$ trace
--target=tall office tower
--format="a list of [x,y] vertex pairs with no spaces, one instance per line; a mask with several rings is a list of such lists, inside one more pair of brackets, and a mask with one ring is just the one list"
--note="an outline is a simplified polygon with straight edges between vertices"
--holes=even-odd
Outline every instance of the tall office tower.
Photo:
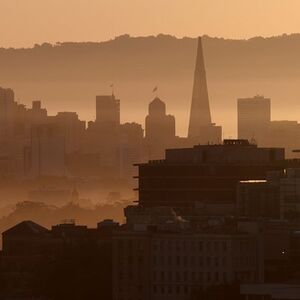
[[211,116],[209,102],[208,92],[205,69],[203,53],[202,44],[201,38],[199,36],[198,43],[198,48],[197,53],[195,70],[194,77],[192,100],[188,133],[188,138],[194,143],[220,143],[222,139],[222,128],[219,126],[215,126],[215,124],[211,122]]
[[114,95],[105,95],[103,96],[96,96],[96,123],[109,123],[112,125],[116,125],[116,127],[120,125],[120,100],[116,99]]
[[255,140],[259,145],[266,145],[268,138],[268,133],[270,128],[271,116],[271,103],[270,99],[258,95],[252,98],[242,98],[238,99],[238,138],[241,139]]
[[41,101],[32,101],[32,108],[30,109],[29,110],[30,123],[32,124],[45,123],[47,119],[47,111],[46,109],[41,107]]
[[145,124],[146,130],[146,140],[148,145],[149,151],[149,155],[150,159],[154,159],[163,158],[165,149],[168,147],[171,147],[175,140],[175,120],[174,116],[170,115],[166,115],[166,106],[164,102],[157,97],[149,104],[149,112],[146,118]]
[[25,174],[30,177],[57,176],[61,177],[67,175],[65,164],[65,136],[64,132],[60,127],[55,124],[43,124],[39,125],[34,125],[31,130],[31,146],[25,149]]
[[[120,100],[116,99],[114,95],[96,96],[96,120],[94,124],[91,128],[91,136],[93,140],[94,140],[92,144],[94,144],[93,149],[99,156],[99,160],[101,168],[105,171],[106,176],[113,177],[118,177],[120,174],[120,158],[119,154],[120,134]],[[96,133],[96,140],[92,136]]]
[[82,144],[85,131],[85,121],[80,121],[76,112],[59,112],[55,117],[51,117],[51,122],[55,124],[60,127],[63,131],[65,135],[65,144],[66,154],[79,153],[82,149]]
[[0,142],[4,143],[5,142],[12,138],[14,132],[14,128],[16,112],[16,104],[14,101],[14,93],[12,89],[5,89],[0,87]]

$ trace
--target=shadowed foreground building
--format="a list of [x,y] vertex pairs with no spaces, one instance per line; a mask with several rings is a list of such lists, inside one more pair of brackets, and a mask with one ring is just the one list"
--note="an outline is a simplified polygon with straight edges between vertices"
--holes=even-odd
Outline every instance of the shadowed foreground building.
[[145,164],[138,164],[139,170],[139,174],[138,178],[139,184],[139,204],[143,207],[168,206],[174,208],[177,213],[182,216],[187,216],[196,214],[211,215],[229,215],[235,213],[236,195],[236,189],[237,185],[240,180],[258,180],[265,179],[267,171],[283,169],[284,155],[284,149],[280,148],[261,148],[251,144],[245,140],[225,140],[223,144],[211,145],[197,145],[192,148],[178,149],[167,149],[164,160],[151,161]]
[[3,241],[3,248],[0,258],[0,299],[111,299],[112,289],[111,244],[111,231],[119,225],[109,220],[98,223],[98,228],[87,228],[87,226],[77,225],[72,222],[54,226],[49,230],[31,221],[24,221],[2,233]]
[[99,223],[97,228],[89,228],[71,223],[53,226],[51,231],[29,220],[20,223],[3,233],[3,251],[0,257],[0,294],[4,299],[34,297],[40,299],[123,299],[142,300],[175,299],[179,300],[192,299],[191,296],[204,288],[231,284],[238,280],[244,283],[256,283],[263,282],[264,274],[263,251],[259,235],[243,232],[239,232],[233,228],[227,230],[220,228],[193,229],[188,223],[182,220],[171,218],[161,224],[146,227],[138,224],[120,226],[112,221],[104,221]]
[[277,219],[292,219],[297,220],[300,215],[300,168],[289,168],[281,171],[268,172],[266,180],[259,181],[253,180],[245,181],[241,181],[238,186],[237,193],[237,208],[239,216],[256,217],[263,217]]
[[113,238],[113,282],[114,290],[113,299],[154,300],[176,299],[178,300],[189,299],[203,289],[213,286],[227,285],[238,281],[246,283],[257,282],[263,282],[263,254],[258,237],[254,235],[243,233],[225,233],[194,232],[190,230],[177,229],[176,231],[163,230],[149,231],[133,230],[117,232]]

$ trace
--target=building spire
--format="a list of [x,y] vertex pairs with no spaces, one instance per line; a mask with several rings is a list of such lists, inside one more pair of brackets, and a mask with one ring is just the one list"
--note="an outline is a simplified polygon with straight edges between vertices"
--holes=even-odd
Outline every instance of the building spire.
[[192,99],[190,115],[188,134],[188,137],[191,138],[199,137],[201,134],[201,130],[205,130],[204,127],[212,126],[211,119],[211,115],[210,110],[208,93],[206,77],[204,61],[202,43],[200,36],[198,39],[198,45],[194,78]]

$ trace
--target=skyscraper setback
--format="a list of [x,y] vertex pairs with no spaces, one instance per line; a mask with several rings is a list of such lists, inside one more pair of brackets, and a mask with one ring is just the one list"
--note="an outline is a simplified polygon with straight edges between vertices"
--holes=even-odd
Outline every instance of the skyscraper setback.
[[192,98],[188,134],[188,138],[194,143],[221,143],[222,129],[220,126],[216,126],[211,120],[211,114],[210,109],[206,76],[203,53],[202,41],[200,36],[198,40],[198,45],[194,78]]

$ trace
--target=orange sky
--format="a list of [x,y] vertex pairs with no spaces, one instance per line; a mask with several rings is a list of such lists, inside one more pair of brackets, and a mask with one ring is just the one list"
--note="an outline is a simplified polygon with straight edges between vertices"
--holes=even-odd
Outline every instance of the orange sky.
[[24,47],[31,46],[35,43],[63,41],[99,41],[106,40],[125,33],[135,36],[168,33],[179,37],[186,36],[195,36],[203,34],[235,38],[246,38],[258,35],[267,36],[285,33],[292,33],[300,31],[300,20],[299,16],[300,6],[300,0],[0,0],[0,47]]

